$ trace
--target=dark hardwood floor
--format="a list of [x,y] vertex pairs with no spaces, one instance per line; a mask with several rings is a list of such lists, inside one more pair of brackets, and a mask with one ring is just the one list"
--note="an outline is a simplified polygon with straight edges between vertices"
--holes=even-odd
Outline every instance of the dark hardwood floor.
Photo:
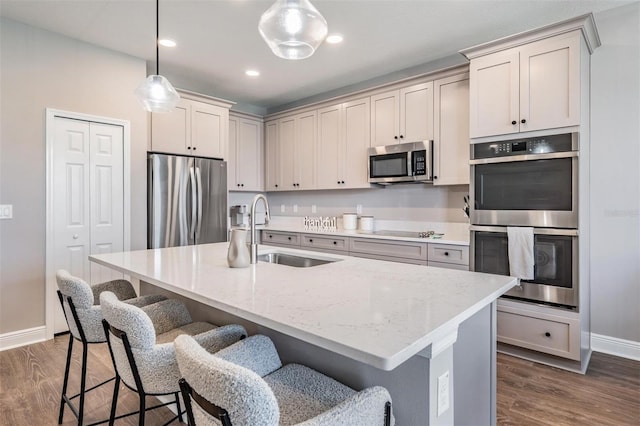
[[[623,359],[594,352],[587,375],[572,373],[501,354],[498,355],[498,425],[640,425],[640,362]],[[0,425],[56,425],[68,337],[64,335],[47,342],[0,352]],[[106,345],[90,345],[88,384],[89,387],[111,376],[113,370]],[[113,386],[109,384],[88,394],[86,402],[86,424],[108,418]],[[138,403],[137,395],[122,385],[120,392],[118,414],[135,410]],[[80,346],[76,341],[72,363],[73,371],[69,386],[72,391],[79,388]],[[167,409],[161,408],[147,414],[147,425],[161,425],[174,415]],[[66,408],[63,424],[69,425],[77,423],[71,412]],[[117,425],[137,425],[137,415],[116,422]],[[150,398],[149,404],[156,403]]]

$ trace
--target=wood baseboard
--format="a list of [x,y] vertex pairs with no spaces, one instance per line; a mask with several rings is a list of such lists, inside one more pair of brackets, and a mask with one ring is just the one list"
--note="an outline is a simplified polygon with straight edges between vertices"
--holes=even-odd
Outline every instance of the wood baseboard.
[[47,340],[46,330],[46,326],[37,327],[1,334],[0,335],[0,351],[2,351],[18,347],[40,342]]

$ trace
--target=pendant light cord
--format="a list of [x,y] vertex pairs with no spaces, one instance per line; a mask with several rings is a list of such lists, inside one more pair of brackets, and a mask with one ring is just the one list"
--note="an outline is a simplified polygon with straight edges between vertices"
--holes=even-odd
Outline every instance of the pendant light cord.
[[159,0],[156,0],[156,75],[160,75],[159,70]]

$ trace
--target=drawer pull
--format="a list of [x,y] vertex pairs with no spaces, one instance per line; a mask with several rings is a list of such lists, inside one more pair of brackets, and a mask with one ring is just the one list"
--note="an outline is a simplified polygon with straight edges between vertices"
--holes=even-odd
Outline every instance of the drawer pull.
[[333,244],[336,245],[337,245],[337,241],[333,241]]
[[290,242],[292,238],[290,237],[288,237],[288,239]]
[[312,243],[313,243],[313,239],[309,239],[309,242]]
[[445,257],[446,256],[449,256],[449,252],[444,252]]
[[545,336],[547,337],[551,337],[551,333],[549,332],[545,332]]
[[270,238],[271,238],[274,236],[272,235],[267,236]]

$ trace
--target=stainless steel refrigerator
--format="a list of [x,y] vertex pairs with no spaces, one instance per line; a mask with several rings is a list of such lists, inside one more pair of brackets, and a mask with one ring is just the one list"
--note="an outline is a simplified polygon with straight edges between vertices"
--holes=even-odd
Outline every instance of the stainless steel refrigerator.
[[148,153],[148,248],[158,248],[227,241],[227,166],[226,161],[164,154]]

